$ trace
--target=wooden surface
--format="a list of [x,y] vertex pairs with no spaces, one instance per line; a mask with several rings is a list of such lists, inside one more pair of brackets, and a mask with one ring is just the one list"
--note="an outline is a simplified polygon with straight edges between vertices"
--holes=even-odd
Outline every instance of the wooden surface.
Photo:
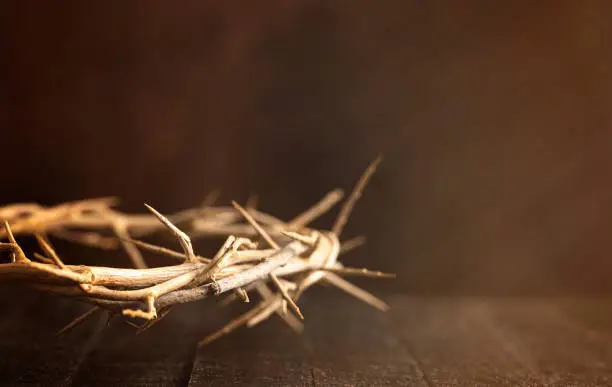
[[612,298],[531,298],[417,297],[396,294],[383,297],[393,306],[389,313],[378,312],[328,288],[304,296],[302,307],[307,319],[305,335],[298,336],[284,326],[276,316],[266,323],[251,329],[242,329],[199,350],[195,349],[195,342],[244,309],[244,304],[226,308],[216,307],[211,300],[178,308],[155,327],[140,335],[134,335],[134,329],[118,320],[108,324],[104,314],[99,314],[63,336],[56,338],[52,333],[88,306],[27,293],[9,301],[14,290],[2,289],[0,303],[2,314],[0,321],[0,385],[137,385],[222,386],[239,385],[262,386],[437,386],[452,385],[591,386],[612,385]]

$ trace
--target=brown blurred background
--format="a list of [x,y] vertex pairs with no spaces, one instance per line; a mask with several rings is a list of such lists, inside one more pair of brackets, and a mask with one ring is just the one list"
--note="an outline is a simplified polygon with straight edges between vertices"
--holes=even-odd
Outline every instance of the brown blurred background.
[[[0,8],[0,142],[3,154],[0,202],[37,201],[46,204],[94,196],[113,195],[123,197],[123,209],[141,212],[144,200],[166,213],[197,204],[211,189],[222,188],[224,201],[245,201],[252,191],[260,195],[262,209],[285,218],[293,217],[335,186],[349,189],[370,160],[381,152],[386,158],[350,222],[345,237],[367,234],[370,244],[345,259],[351,264],[398,272],[399,279],[378,286],[421,293],[465,294],[609,293],[612,289],[612,109],[612,2],[606,1],[364,1],[336,2],[287,0],[252,3],[199,1],[81,2],[3,2]],[[331,215],[318,224],[330,226]]]

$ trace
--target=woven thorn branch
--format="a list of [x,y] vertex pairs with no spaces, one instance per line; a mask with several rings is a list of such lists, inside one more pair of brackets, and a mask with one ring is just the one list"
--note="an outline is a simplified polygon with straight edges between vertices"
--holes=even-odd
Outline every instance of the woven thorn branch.
[[[106,310],[113,316],[122,316],[140,332],[149,328],[170,312],[173,306],[210,297],[229,294],[224,303],[239,300],[250,302],[249,293],[258,292],[260,301],[251,309],[201,341],[202,346],[244,325],[252,327],[277,314],[296,332],[302,332],[304,316],[297,304],[303,293],[320,281],[338,288],[382,311],[389,309],[386,303],[342,277],[353,275],[383,278],[395,275],[365,269],[346,267],[337,260],[340,255],[362,244],[364,240],[361,236],[341,244],[339,237],[356,203],[380,161],[380,157],[370,164],[343,205],[330,231],[308,228],[311,222],[326,212],[342,199],[344,193],[336,188],[309,209],[287,223],[258,210],[252,202],[244,208],[234,201],[232,207],[212,205],[217,193],[211,194],[200,207],[183,211],[167,217],[145,203],[151,215],[128,215],[112,209],[116,202],[115,198],[102,198],[66,203],[52,207],[43,207],[37,204],[25,203],[0,207],[0,216],[5,226],[0,232],[0,250],[8,253],[11,262],[0,265],[0,283],[16,283],[91,304],[92,308],[66,325],[58,334],[64,333],[98,311]],[[49,242],[49,236],[103,249],[123,248],[134,265],[134,269],[97,266],[66,265]],[[220,249],[210,258],[197,255],[192,246],[191,238],[216,235],[228,237]],[[180,244],[181,252],[136,239],[154,234],[166,229]],[[181,260],[178,264],[148,269],[140,249]],[[35,236],[42,251],[28,256],[15,239],[15,235]],[[132,324],[131,319],[145,320],[141,325]]]

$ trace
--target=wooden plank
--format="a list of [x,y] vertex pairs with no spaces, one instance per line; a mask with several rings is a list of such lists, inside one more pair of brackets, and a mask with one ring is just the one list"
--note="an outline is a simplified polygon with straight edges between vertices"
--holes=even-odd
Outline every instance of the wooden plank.
[[[612,385],[612,341],[608,335],[597,334],[572,320],[559,306],[560,300],[548,299],[517,299],[504,301],[494,300],[489,301],[483,310],[489,317],[504,345],[529,368],[536,370],[545,384],[562,386],[571,385]],[[595,303],[588,307],[590,314],[595,312],[590,308],[598,308],[602,306]]]
[[405,296],[395,296],[390,300],[391,308],[390,312],[395,324],[394,328],[410,352],[417,360],[430,385],[472,386],[477,385],[504,386],[528,386],[540,384],[537,375],[528,369],[500,344],[495,333],[491,331],[491,322],[480,311],[481,303],[478,299],[446,298],[427,297],[421,298],[413,298]]
[[25,291],[5,305],[9,313],[8,322],[0,327],[0,379],[3,384],[13,385],[36,384],[68,385],[83,359],[95,344],[103,327],[103,322],[98,315],[63,336],[57,337],[54,333],[74,318],[90,307],[70,300],[54,298],[46,295]]
[[0,294],[0,305],[5,312],[0,322],[0,385],[48,384],[57,385],[207,385],[211,386],[248,385],[258,386],[367,385],[560,385],[612,385],[612,299],[557,299],[447,298],[394,296],[387,298],[392,308],[388,313],[381,313],[330,289],[306,294],[299,304],[306,316],[304,336],[295,335],[276,317],[252,329],[241,329],[195,352],[195,342],[245,308],[243,304],[232,308],[220,308],[211,300],[178,308],[156,326],[138,337],[127,324],[116,323],[101,334],[105,322],[100,318],[90,320],[62,337],[56,339],[54,332],[88,306],[31,292],[21,293],[17,299],[4,288]]
[[148,330],[137,335],[135,328],[122,321],[122,317],[117,317],[105,332],[99,344],[90,354],[84,362],[75,378],[75,384],[93,386],[124,385],[186,385],[190,375],[193,362],[196,326],[200,324],[202,303],[194,303],[175,307],[169,314]]
[[253,329],[242,329],[203,348],[197,353],[190,385],[224,386],[228,385],[273,386],[351,385],[392,386],[425,385],[413,360],[405,349],[391,333],[389,322],[386,315],[328,288],[325,293],[317,292],[306,294],[299,304],[306,317],[304,334],[300,337],[285,327],[277,316]]
[[[311,386],[311,376],[310,369],[304,361],[304,355],[301,344],[301,338],[287,328],[277,319],[273,319],[251,329],[240,329],[201,348],[197,351],[189,386],[231,386],[235,385],[264,386],[279,386],[284,385]],[[202,338],[211,332],[217,329],[230,319],[239,313],[229,313],[228,309],[207,322],[206,331],[202,331]],[[241,311],[245,308],[237,308]]]
[[388,313],[379,311],[343,293],[334,294],[335,289],[327,289],[319,294],[312,294],[312,317],[307,323],[307,337],[310,341],[312,348],[310,359],[313,367],[321,377],[318,381],[320,385],[407,386],[423,386],[427,384],[415,360],[407,350],[393,330],[393,326]]

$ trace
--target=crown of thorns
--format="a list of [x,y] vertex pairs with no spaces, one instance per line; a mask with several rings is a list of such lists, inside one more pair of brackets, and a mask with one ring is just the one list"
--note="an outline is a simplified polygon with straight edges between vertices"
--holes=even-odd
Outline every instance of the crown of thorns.
[[[100,198],[45,207],[35,204],[17,204],[0,207],[0,218],[5,223],[0,238],[9,241],[0,243],[0,250],[8,252],[11,261],[0,265],[0,282],[20,283],[39,290],[91,304],[92,308],[61,329],[58,334],[64,333],[98,311],[107,311],[109,317],[122,316],[140,332],[149,328],[170,312],[173,306],[213,296],[227,295],[226,302],[238,299],[249,303],[249,292],[259,293],[260,301],[251,309],[201,341],[200,347],[243,325],[251,327],[277,313],[294,331],[301,332],[303,316],[297,304],[302,293],[321,280],[342,290],[383,311],[389,309],[386,303],[346,280],[342,276],[355,275],[374,277],[390,277],[394,275],[364,269],[345,267],[337,260],[340,255],[362,244],[364,240],[361,236],[341,243],[339,238],[351,212],[380,161],[380,157],[368,167],[342,207],[330,231],[312,229],[307,226],[342,199],[343,193],[340,189],[333,190],[312,207],[287,223],[254,208],[256,204],[250,200],[245,209],[234,201],[232,206],[213,206],[217,194],[210,194],[200,207],[183,211],[167,217],[145,204],[152,215],[128,215],[112,209],[116,202],[113,198]],[[104,249],[123,247],[134,265],[134,269],[64,264],[48,240],[49,236]],[[191,237],[212,236],[228,236],[220,249],[210,258],[197,255],[192,246]],[[180,242],[181,252],[135,239],[156,233],[165,228]],[[177,265],[148,268],[138,248],[181,260]],[[15,235],[34,235],[43,251],[27,256],[15,239]],[[133,324],[132,319],[145,320],[141,325]],[[188,228],[190,236],[180,229]],[[115,235],[104,234],[110,229]]]

